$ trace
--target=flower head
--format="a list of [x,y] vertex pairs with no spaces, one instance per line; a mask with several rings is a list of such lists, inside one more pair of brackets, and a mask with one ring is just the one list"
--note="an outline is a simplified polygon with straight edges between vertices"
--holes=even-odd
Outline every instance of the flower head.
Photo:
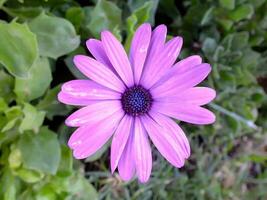
[[136,174],[141,182],[147,182],[150,176],[152,167],[151,141],[163,157],[174,166],[179,168],[183,166],[190,153],[189,143],[182,129],[173,119],[176,119],[193,124],[212,124],[215,120],[215,114],[200,106],[208,103],[215,98],[215,90],[205,87],[195,87],[207,77],[211,70],[210,64],[202,63],[202,59],[198,56],[192,56],[175,63],[182,46],[182,37],[176,37],[166,42],[166,25],[160,25],[152,31],[150,25],[146,23],[140,26],[134,35],[128,57],[122,45],[109,31],[102,31],[100,40],[90,39],[85,43],[94,58],[82,55],[74,56],[74,63],[83,74],[91,80],[73,80],[64,84],[58,98],[62,103],[80,106],[85,106],[69,116],[66,120],[67,126],[78,127],[69,140],[68,145],[73,151],[75,158],[82,159],[91,156],[111,138],[111,169],[113,173],[117,167],[122,180],[129,180]]

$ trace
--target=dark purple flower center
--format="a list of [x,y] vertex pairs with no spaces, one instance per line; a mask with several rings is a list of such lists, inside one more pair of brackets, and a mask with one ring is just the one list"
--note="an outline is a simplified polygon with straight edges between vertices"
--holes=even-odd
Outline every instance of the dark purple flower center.
[[128,114],[134,116],[139,116],[145,114],[150,110],[152,103],[153,100],[151,95],[149,91],[141,86],[139,84],[138,86],[134,86],[125,90],[125,91],[122,95],[121,101],[122,103],[123,110]]

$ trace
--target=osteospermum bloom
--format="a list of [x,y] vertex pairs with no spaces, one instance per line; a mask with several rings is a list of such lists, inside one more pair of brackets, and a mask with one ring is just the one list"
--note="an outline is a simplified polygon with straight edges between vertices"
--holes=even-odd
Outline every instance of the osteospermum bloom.
[[90,39],[85,43],[94,58],[83,55],[78,55],[74,57],[75,66],[91,80],[73,80],[64,84],[58,96],[59,101],[69,105],[85,106],[69,116],[66,120],[67,126],[78,127],[69,139],[68,144],[73,151],[74,157],[78,159],[83,159],[92,155],[98,150],[110,139],[112,140],[110,160],[112,174],[118,166],[119,175],[124,180],[129,180],[136,174],[141,182],[146,182],[150,177],[152,166],[151,141],[164,158],[174,166],[179,168],[183,166],[190,153],[189,142],[180,126],[173,120],[175,119],[197,125],[210,124],[216,120],[213,113],[201,106],[215,98],[215,90],[205,87],[195,87],[207,77],[211,70],[211,66],[206,63],[202,63],[202,59],[196,55],[187,58],[175,63],[182,46],[182,37],[175,37],[165,43],[167,30],[165,25],[160,25],[152,31],[150,24],[144,24],[139,27],[134,35],[128,57],[122,45],[109,31],[102,31],[100,40]]

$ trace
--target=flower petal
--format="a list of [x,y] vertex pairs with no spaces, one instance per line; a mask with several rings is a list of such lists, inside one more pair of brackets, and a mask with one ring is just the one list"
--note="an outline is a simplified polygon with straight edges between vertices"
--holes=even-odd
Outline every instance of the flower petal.
[[148,53],[146,60],[146,64],[145,62],[146,68],[147,66],[151,66],[150,64],[154,59],[158,52],[161,52],[164,46],[164,45],[166,38],[167,33],[167,29],[165,25],[158,25],[153,31],[151,37]]
[[111,70],[113,71],[114,69],[107,56],[105,52],[102,44],[101,41],[94,39],[90,39],[86,41],[86,45],[91,54],[93,55],[96,60],[100,62],[106,66]]
[[119,99],[121,98],[121,94],[96,83],[94,81],[88,80],[73,80],[63,84],[62,89],[58,96],[59,101],[60,101],[66,104],[77,105],[88,105],[90,104],[92,100],[104,100]]
[[114,68],[121,78],[125,84],[129,87],[134,85],[134,81],[132,69],[126,53],[123,47],[119,41],[115,38],[111,32],[107,31],[103,31],[101,34],[101,38],[103,46],[108,57]]
[[136,118],[135,122],[134,133],[134,155],[137,175],[141,183],[142,182],[143,183],[147,182],[150,176],[152,167],[152,158],[151,149],[147,134],[139,118]]
[[[151,92],[152,96],[156,96],[157,98],[164,97],[176,94],[178,94],[190,88],[195,86],[201,82],[207,77],[211,70],[211,66],[209,64],[205,63],[201,64],[182,73],[179,72],[178,68],[174,68],[170,69],[168,73],[166,74],[167,80],[157,84],[151,88]],[[165,77],[162,79],[165,80]]]
[[179,54],[182,46],[182,41],[183,41],[181,37],[175,37],[166,43],[162,51],[157,53],[153,61],[146,65],[145,66],[144,74],[142,78],[141,83],[144,87],[149,89],[151,86],[161,78],[163,74],[165,74],[168,69],[173,65]]
[[190,88],[180,93],[166,96],[160,98],[154,97],[155,101],[165,102],[170,103],[182,103],[198,105],[204,105],[210,102],[216,97],[216,93],[213,89],[205,87],[192,87],[194,88]]
[[85,106],[96,103],[96,101],[95,100],[91,100],[83,99],[76,97],[62,91],[60,91],[57,96],[58,100],[59,101],[63,103],[68,105]]
[[128,138],[128,140],[123,152],[121,156],[120,160],[118,164],[118,169],[120,177],[125,181],[128,181],[134,176],[135,172],[135,165],[133,148],[133,136],[134,138],[133,128]]
[[92,155],[98,150],[107,142],[114,132],[119,122],[123,116],[123,112],[119,112],[115,115],[109,116],[109,117],[105,119],[94,125],[86,125],[79,128],[74,132],[70,139],[68,143],[69,146],[74,149],[74,157],[78,159],[83,159]]
[[194,56],[190,56],[178,62],[162,76],[153,86],[153,88],[154,88],[160,85],[168,80],[174,73],[178,75],[181,74],[182,74],[198,66],[202,63],[202,59],[201,57],[197,55],[192,55]]
[[166,129],[170,130],[173,137],[179,144],[182,150],[182,155],[187,159],[189,158],[190,154],[190,147],[189,142],[185,134],[181,128],[175,121],[168,117],[157,112],[153,112],[153,111],[149,113],[155,121],[163,127],[166,127]]
[[110,158],[111,164],[111,169],[112,173],[114,172],[117,167],[118,164],[124,149],[128,139],[130,133],[132,129],[133,119],[134,118],[128,115],[125,115],[123,119],[121,121],[113,137],[111,147],[111,160]]
[[188,104],[182,103],[176,103],[158,102],[154,102],[153,107],[152,109],[160,113],[164,114],[182,121],[194,124],[204,125],[205,124],[210,124],[214,123],[216,118],[214,114],[210,111],[197,105]]
[[125,86],[121,80],[109,69],[103,65],[103,64],[87,56],[79,55],[78,55],[74,57],[74,62],[78,69],[85,75],[90,78],[94,81],[106,87],[119,92],[123,92],[125,90]]
[[151,28],[150,24],[146,23],[145,23],[138,28],[135,33],[131,44],[130,55],[130,62],[133,68],[135,83],[138,84],[142,74],[143,68],[147,55],[149,45],[151,36]]
[[183,166],[184,164],[186,155],[181,146],[177,140],[177,136],[174,135],[178,133],[171,132],[173,131],[167,127],[163,126],[161,120],[156,118],[154,115],[151,119],[149,116],[145,116],[141,118],[141,119],[144,126],[149,135],[150,138],[158,150],[162,155],[164,157],[174,166],[179,168]]
[[74,127],[78,127],[86,124],[90,122],[91,123],[95,123],[106,118],[114,113],[119,110],[122,110],[121,103],[119,100],[111,100],[109,101],[99,101],[82,108],[73,113],[66,119],[65,123],[69,126]]

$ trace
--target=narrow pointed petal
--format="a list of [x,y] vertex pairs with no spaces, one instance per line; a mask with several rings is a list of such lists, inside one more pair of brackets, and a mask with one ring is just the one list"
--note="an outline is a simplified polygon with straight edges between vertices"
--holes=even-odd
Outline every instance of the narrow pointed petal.
[[201,57],[197,55],[192,55],[194,56],[190,56],[178,62],[161,77],[153,86],[153,88],[158,86],[167,81],[173,74],[174,72],[177,76],[180,74],[182,74],[198,66],[202,63],[202,59]]
[[111,148],[111,169],[112,173],[114,172],[117,167],[118,164],[124,149],[126,144],[128,140],[128,138],[132,129],[133,119],[134,118],[128,115],[125,115],[123,119],[121,121],[117,129],[114,134],[112,141]]
[[71,114],[66,120],[65,123],[69,126],[74,127],[78,127],[86,124],[90,122],[91,123],[95,123],[106,118],[114,113],[119,110],[122,110],[121,106],[121,102],[118,100],[111,100],[109,101],[102,101],[96,102],[80,109]]
[[190,147],[189,142],[185,134],[181,128],[175,121],[168,117],[157,112],[153,112],[154,111],[150,112],[150,114],[155,121],[160,125],[163,127],[166,127],[166,129],[170,130],[171,133],[173,137],[179,144],[181,148],[183,156],[184,157],[187,159],[189,158],[190,154]]
[[155,97],[155,101],[165,102],[170,103],[175,103],[179,104],[179,102],[182,103],[197,105],[204,105],[210,102],[216,97],[216,93],[213,89],[205,87],[192,87],[194,88],[190,88],[180,93],[166,96],[164,97],[159,98]]
[[129,87],[134,85],[134,79],[133,74],[130,63],[128,59],[128,57],[123,47],[119,41],[115,38],[111,32],[107,31],[103,31],[101,34],[101,38],[103,46],[108,57],[114,68],[121,78],[125,84]]
[[128,138],[128,140],[123,152],[121,156],[120,160],[118,164],[118,169],[120,177],[125,181],[129,181],[134,176],[135,172],[135,165],[133,148],[133,136],[134,138],[133,128]]
[[[113,126],[109,123],[115,123],[113,124],[115,126],[117,122],[117,120],[119,120],[124,116],[124,112],[121,110],[118,111],[114,113],[114,114],[107,117],[102,120],[95,122],[89,122],[82,126],[77,129],[76,130],[71,136],[68,142],[68,146],[73,149],[77,148],[82,145],[84,145],[84,142],[88,136],[92,133],[92,131],[96,129],[95,127],[103,128],[106,127],[105,123],[107,123],[107,127]],[[102,126],[104,127],[101,127]]]
[[147,66],[151,66],[150,64],[154,59],[158,52],[161,52],[164,46],[166,38],[167,32],[167,27],[164,25],[158,25],[153,31],[151,37],[148,54],[146,60],[146,69],[147,67]]
[[93,55],[95,59],[103,64],[111,70],[113,71],[114,70],[111,63],[110,62],[105,52],[102,44],[101,41],[94,39],[90,39],[86,41],[86,45],[91,54]]
[[153,106],[153,110],[157,111],[158,112],[185,122],[201,125],[210,124],[214,123],[216,119],[215,115],[210,111],[197,105],[193,105],[182,103],[181,104],[177,103],[158,102],[154,102]]
[[169,95],[177,94],[182,92],[190,88],[195,86],[200,83],[207,77],[211,70],[211,66],[209,64],[205,63],[204,63],[184,72],[185,73],[179,73],[179,70],[174,69],[176,68],[170,69],[170,71],[165,75],[168,77],[166,81],[151,88],[151,92],[153,96],[157,96],[158,98],[165,97]]
[[73,80],[63,84],[62,89],[58,96],[59,101],[60,101],[66,104],[75,105],[88,105],[90,104],[92,100],[104,100],[119,99],[121,98],[121,94],[96,83],[94,81],[88,80]]
[[[141,82],[142,84],[145,88],[149,88],[161,78],[166,72],[174,63],[176,60],[180,52],[182,45],[183,41],[181,37],[175,37],[166,43],[162,51],[163,52],[158,52],[157,56],[156,54],[154,61],[150,63],[150,66],[146,65],[146,67],[144,73],[145,73],[143,77]],[[146,72],[146,68],[148,72]]]
[[148,133],[150,138],[158,150],[162,155],[167,160],[174,166],[179,168],[183,166],[185,161],[186,156],[185,152],[183,152],[182,148],[177,140],[177,138],[172,131],[172,130],[167,127],[163,126],[160,120],[155,119],[148,116],[145,116],[141,118],[146,130]]
[[147,55],[149,45],[151,36],[151,28],[150,24],[146,23],[145,23],[138,28],[135,33],[131,44],[130,55],[130,62],[132,66],[134,74],[135,83],[138,84],[143,70],[144,65]]
[[89,105],[96,102],[96,101],[86,99],[82,99],[71,95],[62,91],[59,92],[57,97],[59,101],[63,103],[68,105],[85,106]]
[[125,90],[125,86],[123,83],[111,70],[106,67],[101,63],[87,56],[79,55],[78,55],[74,57],[74,62],[77,68],[85,75],[94,81],[106,87],[119,92],[123,92]]
[[144,183],[147,182],[150,176],[152,167],[152,158],[151,149],[147,134],[139,118],[136,118],[135,122],[134,131],[134,155],[137,175],[140,181],[140,182]]
[[118,112],[116,115],[110,116],[107,118],[92,126],[90,126],[86,125],[77,129],[73,134],[70,139],[68,143],[69,145],[74,151],[73,153],[75,158],[79,159],[83,159],[92,155],[104,145],[110,138],[114,132],[117,127],[119,122],[123,116],[123,112]]

